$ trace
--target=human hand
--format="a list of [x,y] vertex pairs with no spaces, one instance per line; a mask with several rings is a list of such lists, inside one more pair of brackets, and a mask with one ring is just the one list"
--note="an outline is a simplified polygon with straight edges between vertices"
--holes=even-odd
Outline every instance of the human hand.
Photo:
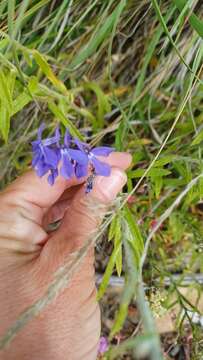
[[[0,320],[0,338],[26,308],[30,306],[44,294],[57,269],[63,264],[67,257],[85,244],[91,234],[95,233],[108,205],[112,202],[125,183],[126,177],[124,170],[130,165],[131,155],[124,153],[113,153],[103,160],[112,166],[111,176],[107,177],[96,177],[92,193],[86,195],[82,185],[84,179],[80,180],[73,178],[68,181],[62,178],[58,178],[54,186],[50,188],[45,178],[39,179],[32,170],[16,180],[0,194]],[[66,289],[49,305],[38,316],[33,319],[20,331],[7,348],[0,352],[0,360],[66,360],[96,360],[98,343],[100,335],[100,313],[96,298],[94,274],[94,252],[91,248],[71,279]],[[63,219],[58,229],[50,234],[46,232],[47,224]],[[96,211],[89,205],[90,201],[95,207]]]

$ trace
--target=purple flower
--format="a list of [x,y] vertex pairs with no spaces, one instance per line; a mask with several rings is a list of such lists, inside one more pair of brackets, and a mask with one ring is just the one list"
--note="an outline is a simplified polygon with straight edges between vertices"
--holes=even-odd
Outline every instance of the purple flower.
[[106,337],[101,337],[100,339],[98,353],[100,355],[104,354],[108,349],[109,345],[108,346],[108,341]]
[[32,165],[35,169],[37,173],[37,175],[41,177],[45,175],[50,170],[56,170],[59,162],[60,158],[60,153],[58,149],[52,146],[55,144],[59,141],[59,139],[56,132],[54,136],[43,140],[42,137],[42,133],[44,129],[44,124],[43,124],[39,127],[38,132],[38,138],[37,140],[32,142],[32,146],[33,156]]
[[111,171],[111,167],[97,158],[99,156],[103,156],[107,157],[110,153],[114,151],[114,149],[109,147],[98,147],[91,149],[90,146],[82,142],[77,139],[75,139],[75,143],[86,158],[86,163],[84,164],[79,164],[79,166],[76,166],[75,173],[76,171],[76,176],[79,178],[87,175],[88,171],[88,163],[90,164],[95,175],[108,176],[110,175]]
[[71,149],[70,147],[72,139],[68,130],[67,129],[64,138],[64,146],[60,148],[62,163],[60,173],[63,177],[67,179],[70,178],[75,175],[75,170],[76,166],[87,166],[87,159],[83,152],[79,150],[75,149]]
[[70,134],[67,129],[62,143],[61,138],[62,138],[59,127],[56,128],[54,135],[46,139],[42,139],[42,134],[45,127],[43,123],[38,130],[37,140],[32,142],[32,146],[33,156],[32,165],[35,170],[37,175],[41,177],[48,173],[48,177],[47,179],[49,184],[53,185],[59,173],[66,179],[72,178],[74,175],[78,178],[84,177],[88,175],[88,170],[90,170],[90,174],[86,181],[86,193],[90,192],[93,187],[93,180],[96,175],[109,176],[112,168],[107,164],[98,159],[99,156],[103,156],[107,157],[114,149],[107,147],[97,147],[92,149],[89,145],[74,138]]

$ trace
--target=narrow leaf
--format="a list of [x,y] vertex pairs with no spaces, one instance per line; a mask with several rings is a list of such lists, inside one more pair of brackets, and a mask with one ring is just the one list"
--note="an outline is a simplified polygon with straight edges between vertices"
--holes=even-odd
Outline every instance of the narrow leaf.
[[34,50],[33,53],[34,58],[41,70],[46,76],[49,80],[57,89],[63,93],[67,94],[68,92],[65,86],[61,80],[59,80],[53,72],[50,66],[43,55],[36,50]]
[[86,59],[90,57],[110,34],[113,28],[115,20],[116,20],[118,13],[122,13],[121,12],[124,8],[126,4],[126,0],[122,0],[117,6],[111,14],[107,18],[103,24],[93,35],[85,47],[83,47],[81,51],[76,56],[72,61],[69,67],[71,70],[77,67],[83,63]]
[[136,222],[136,221],[127,205],[124,208],[124,216],[127,223],[132,236],[132,245],[136,252],[137,252],[141,255],[144,248],[144,241],[142,235]]
[[81,140],[83,140],[83,136],[82,135],[72,122],[63,114],[57,106],[57,105],[53,103],[49,103],[49,105],[48,106],[51,111],[56,117],[57,119],[61,121],[64,126],[68,128],[72,136],[75,136]]
[[[189,18],[189,21],[191,25],[202,38],[203,38],[203,21],[198,18],[194,13],[192,13]],[[184,9],[185,5],[187,4],[187,0],[173,0],[173,1],[177,7],[180,11]]]
[[118,253],[118,249],[115,249],[115,247],[109,259],[108,264],[106,269],[101,283],[98,291],[97,296],[98,301],[102,298],[106,290],[109,283],[110,278],[113,272],[116,261],[117,253]]

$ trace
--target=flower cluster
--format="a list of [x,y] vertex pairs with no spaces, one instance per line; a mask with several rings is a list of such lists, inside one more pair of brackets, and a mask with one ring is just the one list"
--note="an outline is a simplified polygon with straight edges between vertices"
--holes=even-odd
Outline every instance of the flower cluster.
[[42,135],[45,125],[43,124],[39,127],[37,140],[33,141],[32,144],[33,156],[32,165],[39,177],[49,174],[47,180],[50,185],[53,185],[57,177],[60,175],[66,179],[69,179],[75,176],[79,179],[83,177],[89,176],[86,183],[86,192],[91,191],[93,178],[97,175],[104,176],[109,176],[112,168],[107,164],[98,159],[98,156],[108,156],[114,149],[107,147],[100,147],[92,148],[87,144],[78,140],[78,139],[71,136],[67,129],[63,138],[61,135],[59,127],[57,127],[53,136],[43,139]]

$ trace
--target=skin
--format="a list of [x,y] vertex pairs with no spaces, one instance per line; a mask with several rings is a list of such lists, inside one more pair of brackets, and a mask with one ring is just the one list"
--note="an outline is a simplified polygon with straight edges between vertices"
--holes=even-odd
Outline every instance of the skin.
[[[30,306],[44,294],[55,272],[71,254],[81,248],[89,238],[90,234],[95,234],[108,207],[116,197],[126,182],[125,171],[131,163],[131,156],[126,153],[113,153],[107,158],[100,158],[112,166],[111,176],[107,177],[96,177],[92,192],[86,196],[83,183],[85,179],[80,180],[72,179],[68,181],[59,177],[53,187],[48,186],[46,178],[39,179],[33,171],[29,171],[6,188],[0,195],[0,320],[0,339],[26,308]],[[94,266],[94,250],[90,249],[64,291],[36,317],[29,322],[17,335],[5,350],[0,351],[0,360],[47,360],[93,360],[97,359],[98,344],[100,336],[100,312],[96,297]],[[61,219],[61,223],[58,229],[50,233],[46,233],[47,225]]]

